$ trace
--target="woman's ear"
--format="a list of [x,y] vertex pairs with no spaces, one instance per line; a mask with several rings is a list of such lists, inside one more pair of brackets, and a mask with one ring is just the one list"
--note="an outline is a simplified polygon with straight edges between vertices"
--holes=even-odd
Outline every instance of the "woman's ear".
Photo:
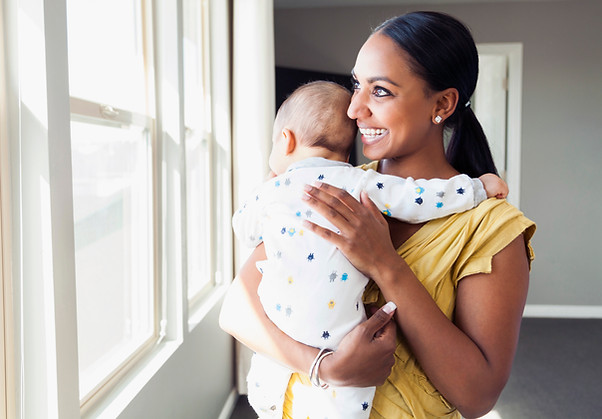
[[289,155],[293,153],[296,148],[296,138],[294,132],[287,128],[282,129],[282,136],[285,142],[284,146],[285,154],[285,155]]
[[452,115],[455,110],[458,103],[459,95],[457,89],[453,88],[449,88],[437,93],[436,92],[437,98],[433,111],[432,118],[433,123],[439,124],[446,120],[450,116]]

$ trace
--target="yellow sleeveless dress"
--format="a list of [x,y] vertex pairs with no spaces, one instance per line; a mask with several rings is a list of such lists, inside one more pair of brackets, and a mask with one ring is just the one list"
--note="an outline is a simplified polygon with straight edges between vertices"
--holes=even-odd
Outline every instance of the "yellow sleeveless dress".
[[[479,273],[490,273],[492,268],[492,257],[522,233],[526,244],[529,264],[535,256],[529,242],[535,231],[535,224],[524,216],[520,211],[506,201],[498,199],[488,199],[472,210],[428,222],[423,226],[397,250],[446,316],[451,319],[453,315],[458,282],[466,276]],[[370,416],[371,419],[434,418],[462,418],[459,413],[434,387],[424,373],[402,338],[398,335],[398,345],[395,353],[396,361],[391,373],[385,383],[377,388]],[[307,375],[295,373],[289,382],[284,404],[284,419],[291,418],[294,390],[295,385],[310,385]],[[367,304],[383,305],[385,302],[376,284],[371,281],[366,288],[363,301]]]

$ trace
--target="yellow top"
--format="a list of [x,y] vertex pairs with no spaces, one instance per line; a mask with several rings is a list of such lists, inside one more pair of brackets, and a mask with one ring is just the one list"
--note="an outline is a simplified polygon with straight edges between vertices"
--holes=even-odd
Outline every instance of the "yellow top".
[[[522,233],[527,247],[529,263],[534,259],[533,252],[529,242],[535,231],[535,224],[524,216],[521,212],[504,200],[492,198],[485,201],[474,209],[447,217],[430,221],[423,226],[397,250],[433,298],[438,306],[447,317],[452,319],[458,282],[466,276],[479,273],[490,273],[492,268],[492,257]],[[370,417],[371,419],[432,418],[461,418],[461,414],[433,387],[402,338],[398,335],[398,345],[395,353],[396,361],[391,373],[385,383],[377,388]],[[382,306],[385,302],[375,283],[370,281],[364,295],[364,303]],[[292,402],[292,385],[296,382],[305,382],[304,377],[294,374],[289,385],[284,406],[286,419]]]

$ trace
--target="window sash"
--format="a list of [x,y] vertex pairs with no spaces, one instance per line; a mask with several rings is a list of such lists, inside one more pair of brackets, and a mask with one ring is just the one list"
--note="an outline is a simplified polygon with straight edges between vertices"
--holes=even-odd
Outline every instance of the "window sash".
[[[152,29],[153,13],[150,0],[139,0],[137,7],[138,18],[134,25],[139,26],[141,37],[136,41],[141,43],[145,77],[144,84],[146,88],[146,114],[118,107],[112,104],[95,102],[89,98],[70,97],[71,122],[122,129],[141,128],[145,130],[149,149],[146,157],[149,169],[147,173],[149,212],[149,223],[145,230],[150,234],[148,269],[151,282],[149,291],[152,295],[151,307],[152,313],[150,333],[142,340],[130,341],[124,345],[119,344],[111,348],[110,356],[105,360],[95,359],[88,369],[88,383],[81,383],[83,371],[79,371],[80,387],[86,384],[85,394],[80,394],[80,405],[83,413],[94,407],[95,401],[114,388],[114,384],[137,365],[145,357],[149,354],[165,333],[159,329],[161,313],[161,286],[160,263],[156,262],[161,256],[159,243],[159,221],[161,206],[161,196],[159,187],[161,165],[159,159],[155,114],[154,51]],[[98,371],[93,371],[95,364],[102,366]],[[129,257],[129,266],[133,263]],[[129,307],[136,302],[129,302]]]
[[[184,0],[182,4],[184,19],[184,33],[181,40],[183,45],[184,105],[186,170],[186,191],[187,213],[186,221],[187,239],[187,294],[189,307],[193,308],[202,302],[207,295],[217,285],[215,275],[217,268],[217,255],[216,251],[217,235],[217,211],[218,202],[215,185],[218,178],[216,173],[218,164],[214,160],[214,140],[212,132],[209,49],[210,51],[209,20],[208,0]],[[199,221],[198,205],[205,205],[202,213],[207,219]]]
[[72,120],[110,126],[120,127],[132,125],[144,127],[150,130],[154,129],[154,119],[149,116],[104,104],[74,97],[70,97],[70,103]]
[[[92,380],[88,374],[86,382],[82,382],[82,371],[80,371],[80,388],[85,391],[80,395],[80,402],[83,408],[98,392],[102,392],[104,386],[113,382],[120,373],[127,371],[132,365],[146,353],[159,338],[158,323],[158,276],[153,268],[156,257],[155,246],[149,243],[148,252],[148,268],[151,282],[149,290],[152,294],[151,308],[154,314],[151,319],[152,329],[147,338],[142,340],[133,340],[125,345],[113,346],[109,358],[105,359],[97,359],[93,364],[104,366],[104,370],[92,372]],[[99,116],[85,111],[102,109],[102,105],[87,101],[79,101],[72,99],[72,103],[75,102],[77,106],[85,102],[84,113],[76,106],[75,110],[83,113],[72,113],[72,122],[83,122],[87,124],[124,128],[135,126],[127,122],[136,121],[145,123],[144,130],[150,132],[147,136],[149,143],[148,148],[152,147],[152,134],[154,123],[152,119],[134,113],[122,112],[115,118],[107,120],[104,116]],[[152,168],[146,176],[151,187],[147,192],[151,208],[148,222],[149,226],[140,226],[145,231],[149,231],[151,242],[156,243],[156,228],[151,227],[155,224],[154,217],[157,207],[154,190],[153,181],[154,177]],[[155,166],[150,151],[146,157],[150,168]],[[77,224],[75,232],[78,238]],[[92,385],[88,383],[92,381],[97,384]],[[74,189],[74,203],[76,198]],[[144,277],[138,279],[145,281]]]

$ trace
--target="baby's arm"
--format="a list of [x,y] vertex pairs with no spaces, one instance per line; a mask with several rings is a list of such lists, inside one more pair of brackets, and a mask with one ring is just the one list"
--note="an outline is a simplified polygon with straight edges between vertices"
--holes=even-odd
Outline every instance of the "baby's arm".
[[509,191],[506,182],[496,175],[491,173],[487,173],[479,177],[480,182],[481,181],[486,192],[487,197],[490,198],[495,197],[501,199],[507,197]]
[[471,209],[486,199],[487,195],[482,182],[478,179],[472,179],[466,175],[460,175],[447,179],[425,179],[401,178],[382,174],[372,171],[366,176],[367,182],[363,187],[378,208],[386,215],[411,223],[420,223]]

